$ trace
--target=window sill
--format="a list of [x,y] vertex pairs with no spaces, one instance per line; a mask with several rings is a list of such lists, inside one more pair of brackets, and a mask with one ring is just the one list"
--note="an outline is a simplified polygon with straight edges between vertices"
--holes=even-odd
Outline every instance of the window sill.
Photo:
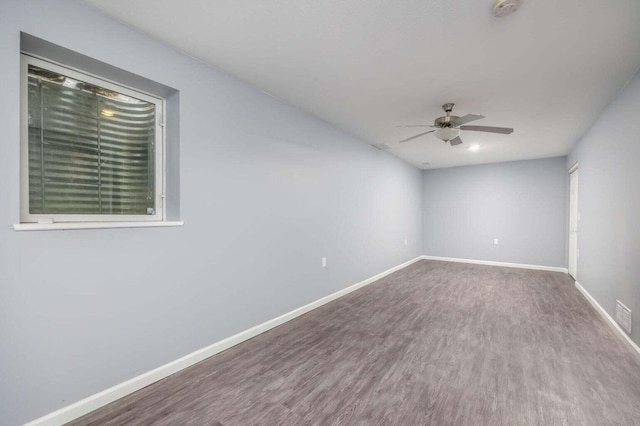
[[13,229],[16,231],[38,231],[61,230],[88,229],[128,228],[161,227],[176,227],[185,225],[183,221],[170,221],[138,222],[133,221],[129,222],[74,222],[62,223],[62,222],[46,224],[38,223],[22,223],[13,225]]

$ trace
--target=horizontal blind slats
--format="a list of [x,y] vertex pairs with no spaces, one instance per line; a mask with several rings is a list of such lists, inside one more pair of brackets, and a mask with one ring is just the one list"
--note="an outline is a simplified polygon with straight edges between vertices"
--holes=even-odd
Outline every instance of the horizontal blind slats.
[[154,145],[155,137],[155,105],[144,101],[125,102],[64,85],[66,80],[59,78],[56,82],[30,75],[28,85],[29,134],[28,138],[29,192],[30,214],[108,214],[147,215],[147,208],[154,208],[155,192]]

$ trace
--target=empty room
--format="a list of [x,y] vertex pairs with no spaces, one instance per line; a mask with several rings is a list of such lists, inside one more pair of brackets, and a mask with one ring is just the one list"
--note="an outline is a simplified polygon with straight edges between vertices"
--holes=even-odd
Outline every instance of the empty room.
[[0,346],[0,426],[118,425],[640,425],[640,165],[640,3],[636,0],[342,0],[0,0],[0,79],[5,93],[0,101]]

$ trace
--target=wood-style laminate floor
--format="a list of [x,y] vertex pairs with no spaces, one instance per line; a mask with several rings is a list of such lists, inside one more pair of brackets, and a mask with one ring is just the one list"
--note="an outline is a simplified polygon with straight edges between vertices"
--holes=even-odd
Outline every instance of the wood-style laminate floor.
[[165,379],[75,421],[73,425],[353,425],[640,425],[640,361],[578,292],[566,274],[446,262],[420,261],[379,281]]

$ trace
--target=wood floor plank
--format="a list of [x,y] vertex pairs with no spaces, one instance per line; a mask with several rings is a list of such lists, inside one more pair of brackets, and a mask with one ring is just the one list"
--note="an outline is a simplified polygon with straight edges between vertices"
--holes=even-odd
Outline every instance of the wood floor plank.
[[70,423],[74,425],[304,425],[382,424],[397,425],[640,425],[640,361],[578,292],[567,274],[477,265],[422,260],[379,281],[206,360]]

